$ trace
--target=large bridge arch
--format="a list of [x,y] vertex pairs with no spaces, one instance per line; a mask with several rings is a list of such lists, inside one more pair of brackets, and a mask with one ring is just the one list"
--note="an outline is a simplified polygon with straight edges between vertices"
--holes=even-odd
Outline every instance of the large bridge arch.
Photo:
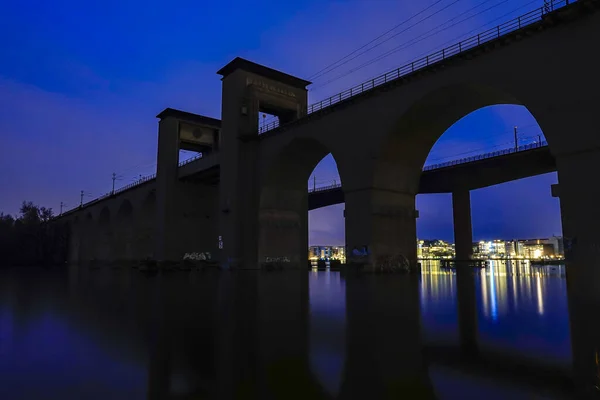
[[337,154],[331,151],[329,147],[319,140],[310,138],[295,138],[282,145],[268,163],[264,163],[260,178],[259,203],[259,213],[258,262],[263,263],[276,258],[291,263],[295,267],[305,268],[308,260],[308,196],[307,187],[310,176],[317,165],[324,157],[331,153],[338,166],[341,178],[343,176],[342,167],[338,162]]
[[[476,110],[495,105],[524,105],[538,122],[537,115],[529,110],[528,102],[522,100],[522,96],[529,88],[519,88],[513,91],[513,86],[501,80],[492,84],[492,76],[458,80],[451,79],[443,85],[426,85],[416,84],[411,102],[403,98],[389,98],[384,111],[378,111],[379,118],[375,125],[372,137],[371,154],[362,158],[360,167],[363,171],[350,177],[353,182],[351,193],[345,193],[346,205],[346,237],[348,246],[371,245],[369,263],[379,263],[378,259],[393,256],[402,256],[412,263],[416,263],[416,220],[418,214],[415,208],[415,197],[418,193],[423,167],[432,148],[438,140],[454,123]],[[534,104],[534,109],[540,109],[540,104]],[[555,142],[550,136],[549,143]]]
[[477,110],[490,106],[511,104],[516,105],[524,105],[517,97],[500,88],[489,85],[468,83],[445,86],[432,90],[413,102],[409,108],[400,113],[388,130],[382,133],[373,168],[373,179],[375,187],[384,187],[390,190],[414,194],[418,193],[420,176],[427,157],[435,144],[450,127],[462,118]]

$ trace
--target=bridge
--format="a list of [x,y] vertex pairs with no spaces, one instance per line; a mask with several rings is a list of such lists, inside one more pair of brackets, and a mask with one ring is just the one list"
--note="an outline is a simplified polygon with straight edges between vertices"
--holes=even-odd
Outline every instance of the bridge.
[[[222,78],[222,114],[220,120],[168,108],[158,115],[158,148],[156,176],[68,213],[58,220],[70,225],[70,261],[152,258],[160,262],[181,260],[186,252],[208,252],[225,268],[256,268],[272,258],[286,260],[288,268],[304,267],[308,249],[308,208],[345,201],[346,245],[368,246],[371,252],[366,264],[372,265],[379,257],[401,254],[416,264],[416,220],[415,197],[418,193],[453,192],[456,256],[468,258],[471,252],[470,190],[526,176],[557,170],[560,183],[551,189],[554,196],[560,197],[564,236],[577,239],[579,250],[570,254],[584,265],[595,265],[598,234],[589,221],[600,220],[600,210],[596,204],[600,188],[587,182],[599,169],[600,138],[596,116],[600,83],[596,69],[599,55],[588,46],[600,40],[599,0],[554,1],[512,20],[317,103],[308,106],[307,81],[238,57],[217,72]],[[548,144],[544,146],[423,170],[424,163],[435,141],[456,121],[478,108],[498,104],[525,105],[542,128]],[[307,181],[317,163],[330,152],[336,161],[343,187],[307,193]],[[180,149],[201,152],[203,157],[179,164]],[[277,116],[276,125],[259,127],[259,112]]]

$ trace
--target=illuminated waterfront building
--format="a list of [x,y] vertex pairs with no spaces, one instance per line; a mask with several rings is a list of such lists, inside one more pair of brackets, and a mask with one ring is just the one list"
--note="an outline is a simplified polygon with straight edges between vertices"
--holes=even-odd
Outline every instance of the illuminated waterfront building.
[[[473,257],[479,259],[530,259],[534,260],[558,258],[564,258],[564,247],[562,237],[553,237],[548,239],[502,240],[481,241],[473,243]],[[416,244],[417,248],[417,258],[422,259],[447,259],[455,257],[455,245],[443,240],[426,240],[418,239]],[[344,246],[309,246],[309,259],[313,261],[320,260],[339,260],[344,263],[346,262],[346,250]]]
[[309,246],[309,260],[313,261],[318,260],[339,260],[345,264],[346,258],[345,246]]

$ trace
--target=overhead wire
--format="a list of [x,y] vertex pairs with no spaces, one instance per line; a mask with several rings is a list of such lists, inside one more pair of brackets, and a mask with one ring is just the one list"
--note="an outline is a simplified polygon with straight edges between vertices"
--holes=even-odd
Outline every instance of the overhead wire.
[[[397,33],[376,45],[371,47],[363,52],[339,65],[335,65],[350,57],[366,47],[384,37],[406,23],[410,21],[443,1],[444,0],[437,0],[412,16],[396,25],[360,47],[338,60],[321,69],[307,78],[310,80],[314,80],[330,72],[352,60],[388,41],[400,34],[415,26],[419,23],[431,17],[456,3],[461,0],[456,0],[452,3],[425,18],[402,31]],[[276,116],[271,116],[267,119],[259,120],[259,128],[273,124],[279,118]]]
[[[438,34],[484,13],[507,2],[508,0],[503,0],[498,3],[459,21],[442,29],[438,30],[440,26],[433,28],[391,49],[360,65],[353,68],[348,71],[337,76],[319,85],[312,89],[314,91],[324,87],[338,80],[379,61],[401,50],[405,50],[422,41]],[[484,3],[488,2],[490,0],[487,0],[482,3],[452,18],[441,25],[442,26],[446,23],[459,17],[471,11]],[[432,32],[437,30],[437,32],[430,33]],[[427,54],[431,53],[429,50]],[[381,74],[376,75],[380,76]]]
[[491,20],[484,24],[476,28],[471,29],[471,30],[445,42],[436,46],[433,50],[431,50],[421,53],[416,57],[417,59],[421,57],[436,51],[443,48],[450,43],[454,43],[458,41],[465,36],[469,35],[475,32],[485,28],[499,20],[503,19],[528,6],[539,1],[540,0],[532,0],[527,3],[500,16]]
[[[406,23],[440,3],[443,0],[439,0],[390,29],[384,33],[335,62],[309,77],[308,80],[314,80],[325,74],[330,72],[360,56],[368,52],[399,35],[405,32],[453,5],[461,0],[456,0],[432,14],[418,21],[407,28],[393,35],[349,59],[348,58],[386,35]],[[343,64],[335,65],[343,61]]]

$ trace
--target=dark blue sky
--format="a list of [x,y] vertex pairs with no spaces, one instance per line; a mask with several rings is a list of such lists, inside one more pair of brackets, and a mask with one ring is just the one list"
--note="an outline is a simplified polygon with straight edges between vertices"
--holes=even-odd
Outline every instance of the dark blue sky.
[[[325,1],[309,0],[298,2],[266,1],[233,1],[225,2],[182,1],[167,3],[132,1],[78,2],[72,1],[45,2],[23,1],[7,3],[0,14],[0,167],[0,211],[16,213],[21,201],[26,199],[58,210],[61,200],[72,206],[78,205],[80,189],[89,194],[88,200],[109,191],[113,171],[123,176],[118,185],[130,184],[136,176],[154,172],[156,151],[156,114],[167,106],[220,118],[220,79],[214,72],[238,55],[306,79],[434,2],[433,7],[391,33],[399,35],[330,73],[313,80],[309,102],[316,101],[445,45],[494,25],[542,4],[543,0],[428,0],[421,2],[386,0]],[[473,192],[473,219],[475,239],[548,236],[561,233],[558,199],[550,198],[550,184],[556,182],[556,173]],[[510,146],[513,126],[518,126],[525,143],[540,132],[534,119],[525,108],[513,106],[484,108],[466,117],[450,128],[433,148],[428,163],[435,163]],[[452,239],[451,197],[430,195],[417,197],[421,217],[418,221],[419,237]],[[342,205],[314,211],[310,214],[311,243],[338,244],[344,243]],[[338,178],[332,157],[326,157],[315,170],[318,182],[326,183]],[[361,69],[355,68],[399,45],[401,50]],[[351,70],[355,72],[329,82]],[[439,31],[430,31],[444,23]]]

